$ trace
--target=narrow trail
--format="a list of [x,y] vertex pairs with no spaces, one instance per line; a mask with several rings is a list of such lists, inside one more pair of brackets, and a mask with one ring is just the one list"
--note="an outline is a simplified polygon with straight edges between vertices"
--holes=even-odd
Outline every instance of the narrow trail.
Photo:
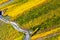
[[13,27],[15,29],[20,32],[24,33],[26,35],[24,40],[30,40],[30,36],[28,31],[26,30],[21,29],[15,22],[9,21],[3,18],[3,17],[1,18],[0,19],[0,20],[8,24],[10,23]]
[[24,40],[29,40],[30,36],[29,37],[29,32],[20,28],[15,22],[10,22],[13,27],[14,28],[20,32],[22,32],[26,35]]
[[[9,24],[10,23],[13,27],[15,29],[20,32],[24,33],[25,35],[25,39],[23,40],[29,40],[30,36],[27,30],[24,30],[20,28],[17,24],[17,23],[4,19],[0,14],[0,20],[4,22],[5,23]],[[10,1],[5,3],[1,5],[0,4],[1,7],[6,5],[14,1],[12,0],[8,0]]]

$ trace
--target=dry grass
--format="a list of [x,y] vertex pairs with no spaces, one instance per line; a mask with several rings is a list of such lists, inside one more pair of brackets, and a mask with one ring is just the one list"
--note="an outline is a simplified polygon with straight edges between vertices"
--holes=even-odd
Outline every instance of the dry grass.
[[37,34],[33,36],[32,36],[31,40],[35,40],[39,38],[44,37],[48,35],[53,34],[59,31],[60,31],[60,28],[56,28],[56,29],[51,30],[43,33]]

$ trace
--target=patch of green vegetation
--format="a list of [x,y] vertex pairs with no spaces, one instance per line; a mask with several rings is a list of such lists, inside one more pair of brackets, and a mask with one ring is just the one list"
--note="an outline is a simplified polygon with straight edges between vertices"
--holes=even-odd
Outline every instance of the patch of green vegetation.
[[[34,27],[32,27],[30,30],[33,30],[34,31],[36,28],[39,28],[40,31],[43,31],[44,30],[44,31],[47,31],[48,29],[50,29],[50,28],[56,28],[57,27],[60,26],[60,16],[59,15],[60,15],[60,8],[58,8],[54,10],[52,12],[49,12],[49,13],[52,13],[51,17],[52,16],[52,18],[50,19],[48,18],[46,21],[39,25],[38,25]],[[57,14],[59,14],[57,15]],[[49,16],[48,17],[49,17]]]
[[52,0],[52,1],[48,3],[38,7],[31,10],[27,12],[26,12],[21,16],[20,16],[16,19],[17,23],[19,23],[21,25],[26,23],[30,21],[30,20],[34,20],[33,19],[45,14],[48,14],[49,11],[57,9],[59,6],[60,8],[60,0]]
[[[48,29],[52,28],[56,28],[56,27],[60,26],[60,17],[55,16],[55,17],[52,18],[47,20],[40,25],[38,25],[30,29],[31,30],[35,31],[35,30],[37,27],[39,32],[38,33],[42,32],[45,31],[43,32],[48,31]],[[35,35],[37,33],[36,31]],[[33,35],[34,35],[34,34],[33,33]]]
[[18,3],[21,4],[28,2],[30,0],[13,0],[15,1],[10,4],[17,4],[18,6]]
[[0,21],[0,40],[14,40],[15,38],[23,36],[24,39],[24,34],[20,32],[19,32],[13,28],[10,24],[5,24],[5,23]]

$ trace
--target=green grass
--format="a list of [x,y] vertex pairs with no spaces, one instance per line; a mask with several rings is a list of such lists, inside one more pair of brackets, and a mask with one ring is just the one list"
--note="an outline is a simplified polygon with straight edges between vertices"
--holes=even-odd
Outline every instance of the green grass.
[[[36,25],[35,27],[30,28],[30,30],[33,30],[34,31],[36,28],[39,28],[39,31],[42,31],[43,32],[43,29],[44,31],[47,31],[47,29],[49,29],[49,28],[55,28],[55,27],[58,27],[58,24],[60,26],[60,16],[57,15],[56,14],[60,14],[60,10],[56,10],[56,9],[60,9],[60,0],[52,0],[48,3],[41,6],[39,6],[37,8],[33,8],[32,10],[29,10],[30,11],[24,12],[24,14],[20,16],[16,19],[16,22],[21,25],[29,22],[30,20],[34,20],[35,18],[37,18],[43,15],[48,14],[51,12],[53,14],[53,17],[51,19],[48,18],[47,20],[42,23],[42,24],[39,25]],[[23,36],[24,34],[17,31],[10,24],[6,24],[0,21],[0,40],[6,40],[6,37],[7,39],[10,40],[11,37],[11,40],[15,39],[15,38],[19,38],[20,36]],[[21,4],[21,5],[29,0],[18,0],[18,1],[15,1],[1,8],[3,8],[13,4],[12,5],[17,3],[17,5],[16,6],[19,6]],[[50,39],[46,39],[46,40],[56,40],[56,38],[55,37],[52,37]],[[53,13],[56,13],[56,14]],[[9,35],[11,35],[9,36]],[[13,37],[15,37],[13,38]],[[51,11],[52,11],[52,12]],[[49,16],[48,16],[49,17]],[[45,30],[46,29],[46,30]],[[15,31],[16,31],[16,32]],[[15,32],[15,33],[14,33]],[[39,33],[39,32],[38,32]]]
[[[56,15],[57,14],[59,14],[60,14],[59,10],[60,12],[60,8],[59,7],[57,11],[57,9],[54,11],[50,13],[53,13],[53,15],[51,16],[53,16],[50,20],[49,18],[44,22],[41,24],[31,28],[30,30],[34,30],[33,31],[37,28],[39,28],[39,32],[38,33],[45,31],[49,31],[48,30],[53,28],[60,27],[60,16]],[[55,15],[54,13],[56,13]],[[49,17],[49,16],[48,15],[48,17]]]
[[5,23],[0,21],[0,40],[14,40],[16,38],[23,36],[22,40],[23,40],[24,36],[24,34],[15,30],[10,24],[5,24]]
[[60,2],[59,0],[52,0],[52,1],[48,3],[43,5],[36,8],[34,8],[31,10],[27,12],[26,12],[21,16],[20,16],[16,19],[17,23],[19,23],[21,25],[27,23],[31,20],[33,20],[33,19],[45,14],[48,14],[49,11],[57,9],[59,7],[60,7],[59,1]]

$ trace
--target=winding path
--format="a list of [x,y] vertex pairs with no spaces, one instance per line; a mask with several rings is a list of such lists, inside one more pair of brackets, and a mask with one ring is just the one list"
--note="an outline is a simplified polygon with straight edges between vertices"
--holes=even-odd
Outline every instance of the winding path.
[[17,23],[10,21],[7,20],[2,17],[1,16],[0,20],[8,24],[9,22],[13,27],[13,28],[20,32],[22,32],[26,35],[24,40],[31,40],[29,39],[30,37],[29,32],[20,28]]
[[[28,31],[26,30],[21,29],[18,25],[17,23],[4,19],[0,14],[0,20],[8,24],[10,23],[17,31],[22,32],[26,35],[24,40],[29,40],[30,36]],[[1,5],[0,4],[1,7],[6,5],[12,2],[13,2],[13,0],[9,0],[9,2],[5,3]]]

